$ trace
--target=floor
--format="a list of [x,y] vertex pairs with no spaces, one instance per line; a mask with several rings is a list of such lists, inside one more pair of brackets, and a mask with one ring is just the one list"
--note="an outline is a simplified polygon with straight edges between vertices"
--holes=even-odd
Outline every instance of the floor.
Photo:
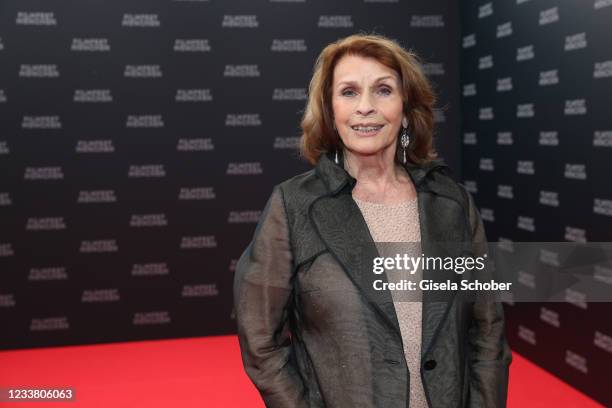
[[[99,407],[103,408],[138,407],[156,408],[161,407],[221,407],[225,408],[242,407],[264,408],[264,404],[243,370],[236,336],[209,337],[135,342],[8,351],[0,351],[0,388],[17,387],[70,387],[74,389],[76,400],[72,402],[0,402],[0,406],[20,408],[33,407]],[[603,407],[560,380],[515,353],[511,367],[508,408],[543,407]]]

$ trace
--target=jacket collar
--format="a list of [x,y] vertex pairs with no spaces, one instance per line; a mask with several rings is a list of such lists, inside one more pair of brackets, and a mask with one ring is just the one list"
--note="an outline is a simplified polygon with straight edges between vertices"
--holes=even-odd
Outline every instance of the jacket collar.
[[[336,164],[332,158],[332,153],[324,153],[321,156],[315,168],[317,175],[323,180],[327,187],[329,193],[334,193],[340,191],[347,183],[352,189],[356,183],[356,179],[349,174],[340,164]],[[405,169],[411,178],[416,190],[419,191],[424,190],[426,177],[429,173],[435,170],[446,169],[450,167],[441,159],[436,159],[424,165],[419,165],[408,163],[403,165]],[[339,155],[339,161],[343,162],[341,152]]]

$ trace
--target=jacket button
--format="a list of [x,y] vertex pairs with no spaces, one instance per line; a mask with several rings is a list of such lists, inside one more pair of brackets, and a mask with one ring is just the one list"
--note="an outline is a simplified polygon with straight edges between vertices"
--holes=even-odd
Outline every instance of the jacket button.
[[424,368],[427,370],[431,370],[435,368],[437,364],[438,363],[434,360],[429,360],[424,363]]

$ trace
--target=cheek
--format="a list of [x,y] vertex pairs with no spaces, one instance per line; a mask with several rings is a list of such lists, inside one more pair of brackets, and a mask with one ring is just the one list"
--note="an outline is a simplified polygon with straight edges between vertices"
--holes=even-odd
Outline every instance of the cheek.
[[334,100],[336,101],[332,101],[332,107],[334,114],[335,117],[339,119],[343,118],[348,117],[350,116],[351,108],[350,104],[344,101],[338,100]]

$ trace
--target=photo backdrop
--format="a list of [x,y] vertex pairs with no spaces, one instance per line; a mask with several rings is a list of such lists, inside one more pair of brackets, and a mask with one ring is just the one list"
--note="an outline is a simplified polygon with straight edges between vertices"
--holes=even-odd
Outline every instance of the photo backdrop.
[[[609,42],[612,17],[612,0],[573,1],[569,0],[503,0],[486,2],[462,1],[462,60],[461,67],[463,167],[464,183],[473,195],[481,213],[490,242],[605,242],[612,241],[612,183],[608,177],[612,172],[612,49]],[[587,303],[582,301],[583,293],[570,290],[565,293],[567,303],[510,303],[506,305],[507,331],[511,348],[606,406],[611,406],[610,373],[612,366],[612,305],[608,303]],[[612,266],[593,270],[594,276],[612,291]],[[520,271],[518,281],[535,284],[537,271]]]
[[363,30],[393,37],[422,56],[426,73],[437,86],[441,109],[436,114],[439,151],[453,168],[459,170],[459,14],[457,6],[442,0],[424,2],[392,1],[184,1],[156,0],[119,2],[85,1],[68,5],[30,0],[5,0],[0,8],[0,322],[0,345],[3,349],[236,333],[232,307],[232,280],[235,263],[253,235],[255,225],[274,184],[311,168],[296,156],[300,120],[315,59],[324,46],[337,39]]

